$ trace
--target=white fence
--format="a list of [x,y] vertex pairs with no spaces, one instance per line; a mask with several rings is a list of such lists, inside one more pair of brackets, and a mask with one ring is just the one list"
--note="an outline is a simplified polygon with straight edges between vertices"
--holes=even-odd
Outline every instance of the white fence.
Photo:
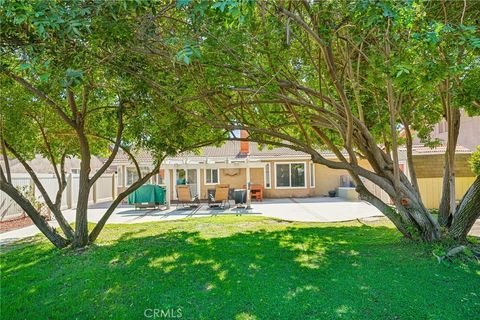
[[[89,199],[90,204],[104,201],[113,200],[116,195],[116,174],[104,174],[98,179],[90,190]],[[67,174],[67,186],[62,196],[61,205],[62,209],[72,208],[76,207],[79,189],[79,174]],[[15,219],[24,215],[23,210],[4,192],[0,191],[0,221]],[[12,184],[19,189],[28,189],[33,190],[33,195],[39,202],[44,202],[42,195],[28,174],[20,174],[14,173],[12,176]],[[52,201],[54,202],[58,188],[58,183],[54,174],[36,174]]]
[[[9,220],[13,218],[22,216],[24,213],[21,207],[15,202],[6,194],[2,191],[0,191],[0,221]],[[19,189],[28,188],[32,186],[30,177],[12,177],[12,182],[15,187]]]

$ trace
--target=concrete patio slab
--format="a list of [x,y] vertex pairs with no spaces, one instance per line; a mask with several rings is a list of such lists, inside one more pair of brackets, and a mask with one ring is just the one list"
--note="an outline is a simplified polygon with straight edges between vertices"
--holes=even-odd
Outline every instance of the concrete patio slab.
[[[269,217],[292,221],[315,222],[339,222],[375,216],[383,216],[383,214],[370,204],[360,201],[348,201],[338,198],[327,198],[318,197],[312,198],[265,199],[261,202],[252,202],[252,208],[248,210],[234,207],[227,209],[209,208],[207,204],[203,204],[198,208],[179,209],[173,205],[169,210],[148,209],[136,210],[132,205],[120,205],[114,212],[107,223],[112,224],[125,224],[172,220],[220,215],[253,215]],[[36,226],[30,226],[0,234],[0,244],[10,243],[14,241],[35,235],[39,232]],[[88,213],[88,221],[94,223],[98,222],[110,204],[109,202],[90,205]],[[75,209],[64,210],[67,221],[71,222],[75,220]],[[51,224],[57,228],[58,224],[53,220]]]
[[[149,209],[137,210],[132,206],[123,204],[118,207],[109,219],[108,224],[126,224],[175,220],[186,218],[195,218],[222,215],[252,215],[270,217],[291,221],[312,222],[339,222],[372,217],[383,217],[382,213],[369,203],[361,201],[346,201],[340,198],[313,197],[309,198],[266,199],[261,202],[252,202],[252,208],[248,210],[241,208],[232,207],[226,210],[209,208],[207,204],[203,204],[198,208],[188,208],[184,209],[178,208],[174,205],[168,210]],[[33,236],[39,232],[38,228],[34,225],[0,234],[0,245],[6,244]],[[101,218],[111,202],[105,202],[89,206],[88,221],[95,223]],[[75,209],[64,210],[65,218],[71,223],[75,220]],[[469,234],[480,237],[480,220],[477,221]],[[51,221],[51,226],[58,227],[57,221]]]

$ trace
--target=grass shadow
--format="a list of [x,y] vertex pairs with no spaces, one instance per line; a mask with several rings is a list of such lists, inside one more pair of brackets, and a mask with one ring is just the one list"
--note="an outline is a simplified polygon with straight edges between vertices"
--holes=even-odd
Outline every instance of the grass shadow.
[[330,224],[294,223],[254,217],[217,217],[124,226],[117,225],[107,226],[97,246],[81,254],[51,249],[45,241],[11,250],[2,255],[2,314],[9,319],[23,318],[50,319],[78,318],[83,319],[98,318],[133,319],[144,318],[145,309],[173,310],[180,307],[185,319],[416,319],[475,318],[480,304],[480,267],[474,264],[450,266],[438,264],[425,245],[403,241],[395,230],[383,226],[373,227],[350,224]]

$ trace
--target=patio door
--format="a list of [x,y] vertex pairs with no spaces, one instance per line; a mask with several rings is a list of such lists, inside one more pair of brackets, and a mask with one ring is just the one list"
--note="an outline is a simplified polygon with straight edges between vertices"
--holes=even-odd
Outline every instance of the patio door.
[[176,172],[176,184],[184,184],[189,185],[192,196],[198,195],[198,169],[177,169]]

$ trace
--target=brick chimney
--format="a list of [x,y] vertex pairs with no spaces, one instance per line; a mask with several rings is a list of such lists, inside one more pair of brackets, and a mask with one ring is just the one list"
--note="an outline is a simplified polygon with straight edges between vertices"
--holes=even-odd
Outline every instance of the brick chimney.
[[[247,141],[240,141],[240,154],[248,155],[249,153],[249,142]],[[240,138],[245,139],[243,138],[248,138],[249,135],[247,131],[245,130],[241,130],[240,133]]]

